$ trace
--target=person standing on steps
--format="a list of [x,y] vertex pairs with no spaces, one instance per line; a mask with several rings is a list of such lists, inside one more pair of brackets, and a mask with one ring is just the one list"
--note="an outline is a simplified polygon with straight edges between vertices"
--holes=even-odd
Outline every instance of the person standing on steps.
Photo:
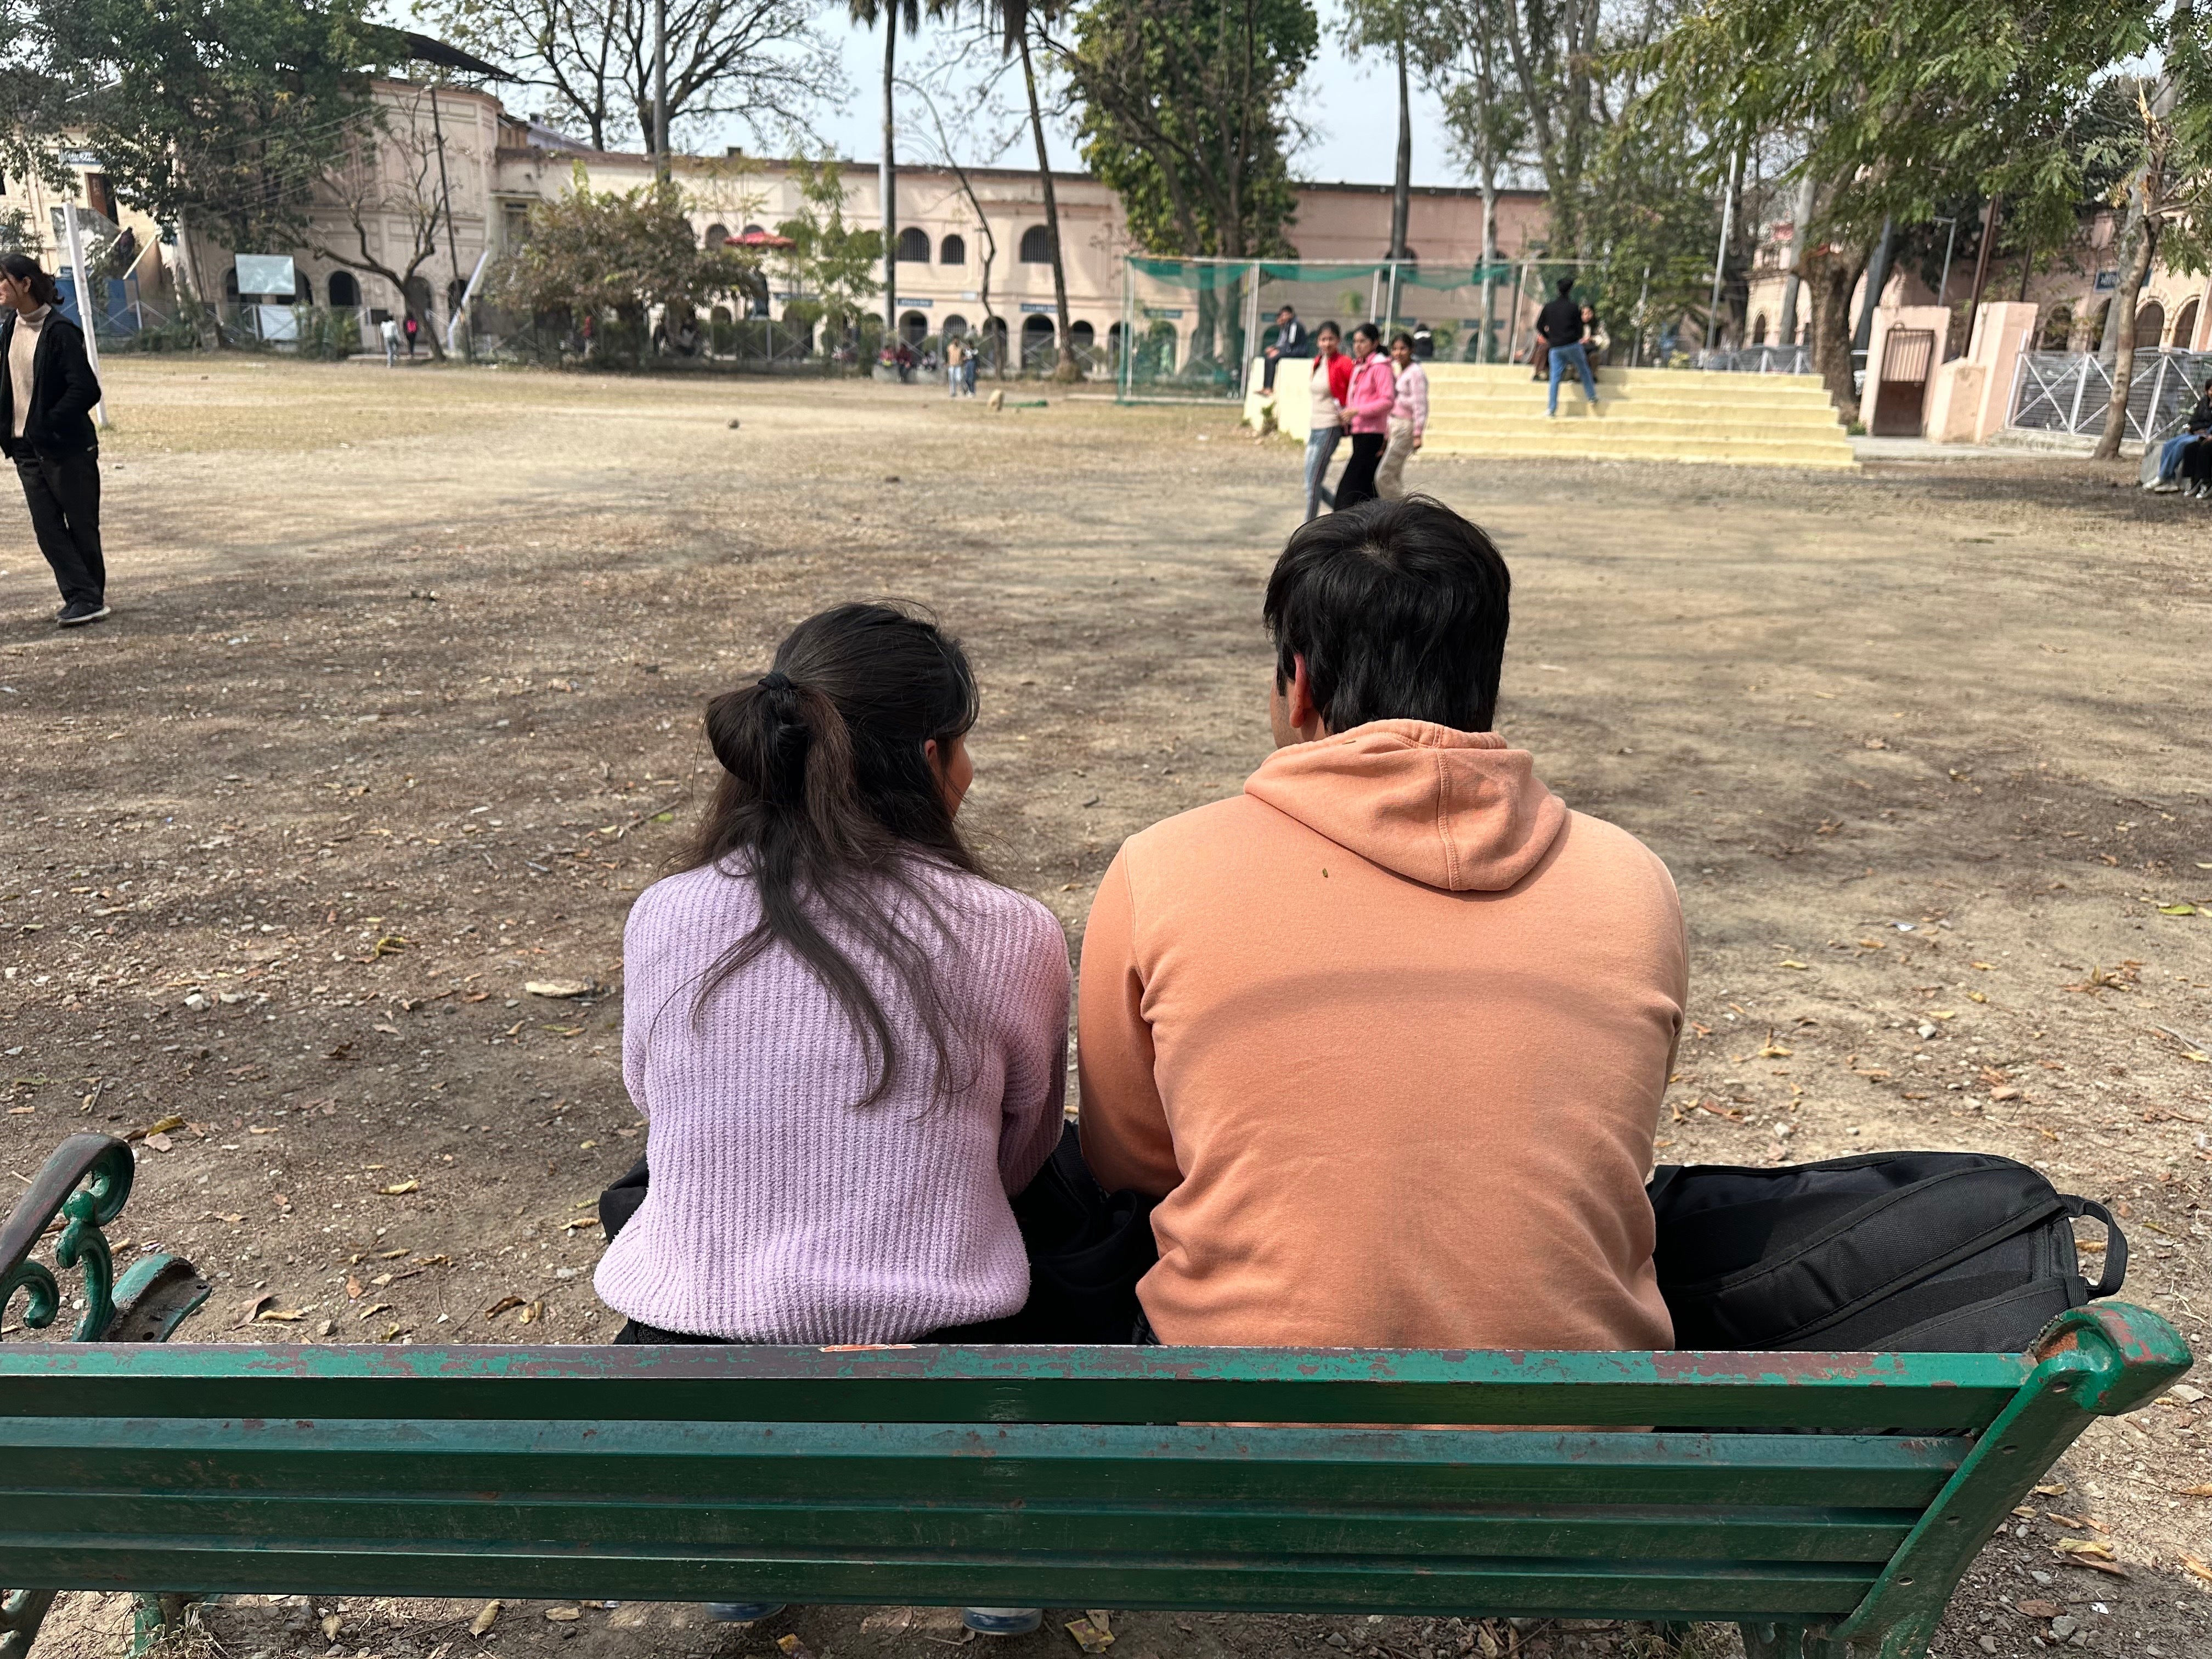
[[1585,325],[1582,309],[1571,298],[1572,276],[1558,278],[1555,299],[1545,306],[1539,313],[1537,330],[1540,343],[1547,349],[1549,368],[1547,416],[1557,417],[1560,380],[1570,365],[1578,371],[1588,404],[1594,407],[1599,400],[1584,343]]
[[0,256],[0,356],[7,367],[0,380],[0,434],[16,467],[38,543],[55,576],[63,602],[56,620],[64,628],[97,622],[111,615],[105,597],[106,574],[99,525],[100,483],[97,433],[90,415],[102,394],[89,362],[82,331],[59,311],[56,281],[29,256],[18,252]]
[[1343,401],[1349,386],[1352,365],[1339,349],[1340,335],[1336,323],[1324,320],[1315,333],[1316,352],[1309,380],[1311,409],[1305,460],[1305,520],[1316,519],[1324,501],[1334,508],[1336,498],[1325,486],[1328,465],[1343,434]]

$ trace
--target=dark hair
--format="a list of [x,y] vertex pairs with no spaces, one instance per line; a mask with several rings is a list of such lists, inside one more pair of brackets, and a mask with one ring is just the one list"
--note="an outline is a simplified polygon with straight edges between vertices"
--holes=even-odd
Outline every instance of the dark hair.
[[1341,339],[1341,331],[1338,325],[1332,319],[1324,319],[1314,330],[1316,339],[1323,333],[1334,335]]
[[1570,275],[1559,276],[1556,283],[1556,290],[1559,295],[1563,298],[1567,297],[1571,293],[1574,284],[1574,277]]
[[1400,343],[1404,343],[1410,351],[1415,349],[1414,342],[1412,334],[1404,331],[1399,331],[1392,335],[1389,343],[1394,349]]
[[0,270],[16,281],[28,284],[33,298],[41,305],[56,305],[60,300],[56,279],[42,268],[33,258],[21,252],[9,252],[0,256]]
[[1277,653],[1277,685],[1286,685],[1303,658],[1316,708],[1332,732],[1387,719],[1413,719],[1475,732],[1492,727],[1509,619],[1510,573],[1497,547],[1481,529],[1433,498],[1417,495],[1397,500],[1377,500],[1314,520],[1292,534],[1267,583],[1262,613]]
[[760,921],[716,959],[699,981],[694,1018],[715,988],[780,944],[809,968],[850,1018],[874,1075],[864,1106],[890,1091],[905,1066],[890,1019],[848,947],[881,963],[915,1008],[933,1051],[939,1091],[951,1087],[951,1027],[937,989],[942,963],[896,913],[912,908],[950,945],[945,921],[914,870],[917,861],[982,874],[980,862],[962,839],[923,746],[934,738],[940,751],[972,726],[979,708],[974,676],[960,645],[927,617],[884,604],[845,604],[802,621],[777,647],[771,672],[709,702],[705,722],[710,745],[725,770],[685,868],[723,867],[739,860],[759,892]]
[[1355,325],[1352,331],[1354,337],[1364,337],[1373,343],[1379,345],[1381,339],[1380,331],[1373,322],[1363,321]]
[[1279,317],[1285,314],[1295,315],[1295,307],[1286,301],[1279,307],[1277,313]]

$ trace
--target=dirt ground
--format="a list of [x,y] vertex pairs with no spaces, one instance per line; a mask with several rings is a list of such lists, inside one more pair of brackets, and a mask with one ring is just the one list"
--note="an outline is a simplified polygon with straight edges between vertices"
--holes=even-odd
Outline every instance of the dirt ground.
[[[1297,453],[1239,436],[1228,413],[1067,401],[996,414],[922,389],[308,366],[227,359],[113,362],[106,503],[113,621],[68,635],[18,507],[0,561],[1,1193],[19,1184],[70,1130],[148,1130],[122,1239],[190,1255],[216,1278],[214,1301],[180,1334],[196,1341],[594,1341],[616,1322],[591,1294],[592,1196],[641,1146],[617,1072],[622,919],[679,844],[708,781],[702,702],[763,663],[787,625],[830,601],[885,593],[929,601],[968,641],[985,688],[971,813],[1000,870],[1080,930],[1091,888],[1122,836],[1235,788],[1267,748],[1260,586],[1297,511]],[[1496,532],[1518,583],[1501,725],[1571,805],[1621,823],[1662,854],[1680,884],[1693,948],[1692,1018],[1661,1147],[1673,1161],[1789,1162],[1892,1146],[1997,1150],[2116,1208],[2136,1245],[2127,1289],[2205,1349],[2212,1186],[2212,509],[2125,489],[2126,471],[2052,459],[1881,464],[1851,477],[1687,467],[1417,461],[1417,480]],[[2211,1520],[2212,1407],[2192,1390],[2090,1432],[1959,1594],[1937,1652],[2021,1654],[2051,1642],[2129,1658],[2212,1653]],[[489,1638],[465,1633],[474,1605],[239,1599],[206,1614],[224,1653],[441,1659],[468,1649],[732,1659],[795,1632],[816,1659],[925,1659],[954,1635],[932,1620],[815,1608],[743,1632],[699,1626],[693,1608],[509,1606]],[[1138,1613],[1116,1620],[1125,1659],[1641,1652],[1635,1631]],[[118,1601],[70,1597],[47,1629],[56,1655],[119,1652]],[[1074,1654],[1060,1612],[1021,1654]],[[2054,1546],[2108,1538],[2112,1575]],[[532,996],[528,981],[590,981],[583,998]],[[2015,1610],[2023,1600],[2059,1604],[2063,1628]]]

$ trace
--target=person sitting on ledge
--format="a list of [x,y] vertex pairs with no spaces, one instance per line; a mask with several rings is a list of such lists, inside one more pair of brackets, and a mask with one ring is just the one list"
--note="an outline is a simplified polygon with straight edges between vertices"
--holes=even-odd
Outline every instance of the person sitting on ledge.
[[1152,1194],[1159,1261],[1141,1281],[1139,1340],[1183,1345],[1622,1350],[1667,1348],[1673,1331],[1653,1268],[1654,1218],[1644,1188],[1687,988],[1683,919],[1668,869],[1627,831],[1569,809],[1493,728],[1508,622],[1509,572],[1487,535],[1441,503],[1418,495],[1324,516],[1295,532],[1267,585],[1263,614],[1275,648],[1269,709],[1276,749],[1235,796],[1172,817],[1128,839],[1102,879],[1083,944],[1079,994],[1081,1151],[1103,1186]]

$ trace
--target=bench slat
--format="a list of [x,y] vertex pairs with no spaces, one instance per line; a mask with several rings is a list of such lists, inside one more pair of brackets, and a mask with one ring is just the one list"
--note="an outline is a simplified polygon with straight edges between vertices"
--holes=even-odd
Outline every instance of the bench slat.
[[1868,1566],[1819,1563],[1435,1561],[1429,1558],[1268,1561],[1196,1554],[1159,1559],[1021,1556],[969,1560],[925,1553],[863,1559],[822,1551],[791,1551],[746,1559],[701,1559],[643,1552],[550,1555],[517,1551],[509,1563],[496,1545],[447,1552],[431,1543],[369,1550],[319,1544],[283,1548],[215,1539],[118,1534],[94,1540],[12,1535],[6,1555],[17,1583],[32,1586],[284,1594],[514,1597],[593,1596],[643,1600],[771,1600],[804,1604],[1107,1606],[1135,1608],[1714,1620],[1844,1613],[1859,1603],[1875,1575]]
[[1874,1431],[1970,1432],[1995,1419],[2031,1370],[2022,1355],[1449,1352],[1146,1348],[435,1347],[307,1346],[278,1349],[170,1345],[156,1347],[0,1347],[0,1398],[13,1416],[216,1417],[861,1422],[1192,1422],[1663,1425],[1689,1428],[1789,1427]]
[[[1322,1499],[1295,1508],[1238,1504],[967,1504],[928,1501],[822,1504],[699,1500],[690,1503],[454,1497],[374,1500],[348,1494],[318,1498],[80,1494],[27,1492],[32,1539],[98,1539],[114,1533],[261,1542],[281,1550],[312,1540],[325,1549],[386,1548],[406,1543],[530,1544],[550,1553],[629,1552],[643,1539],[675,1552],[750,1555],[818,1549],[872,1556],[927,1551],[945,1557],[1044,1552],[1105,1558],[1210,1553],[1298,1558],[1417,1556],[1431,1565],[1481,1558],[1575,1558],[1629,1561],[1678,1559],[1887,1563],[1918,1519],[1918,1511],[1761,1508],[1711,1513],[1689,1506],[1650,1506],[1634,1510],[1564,1506],[1352,1509]],[[0,1528],[0,1550],[11,1562],[37,1549]]]
[[1971,1443],[1891,1437],[1237,1429],[1177,1426],[597,1424],[172,1421],[60,1419],[0,1419],[0,1498],[37,1491],[543,1494],[652,1497],[674,1501],[741,1492],[757,1499],[858,1500],[921,1493],[946,1499],[1310,1500],[1317,1492],[1346,1504],[1435,1502],[1787,1504],[1802,1502],[1876,1508],[1923,1508],[1943,1487]]

